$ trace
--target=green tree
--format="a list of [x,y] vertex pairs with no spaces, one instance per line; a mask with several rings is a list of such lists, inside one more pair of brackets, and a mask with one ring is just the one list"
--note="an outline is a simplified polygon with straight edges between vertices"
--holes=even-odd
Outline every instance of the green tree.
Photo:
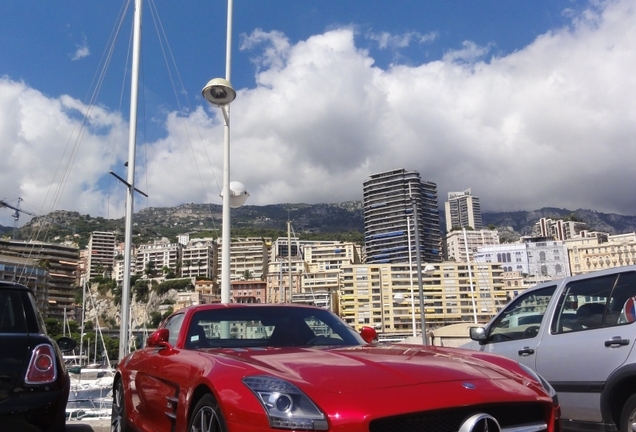
[[152,288],[156,290],[158,295],[166,294],[170,289],[174,289],[178,291],[185,291],[195,289],[190,279],[173,279],[171,280],[167,280],[159,284],[155,287]]
[[45,324],[46,330],[48,335],[54,339],[63,333],[62,323],[58,320],[54,318],[48,318],[45,320]]
[[139,302],[148,300],[149,287],[148,286],[148,281],[143,279],[138,279],[133,286],[132,291],[134,294],[135,301]]
[[148,278],[152,278],[156,276],[157,271],[156,267],[156,263],[153,261],[148,261],[144,270],[144,273]]

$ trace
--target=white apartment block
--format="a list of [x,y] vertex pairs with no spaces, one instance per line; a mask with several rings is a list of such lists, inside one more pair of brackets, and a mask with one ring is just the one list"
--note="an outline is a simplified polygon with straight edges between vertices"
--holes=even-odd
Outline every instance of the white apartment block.
[[603,236],[593,237],[584,237],[572,239],[566,242],[568,248],[569,260],[572,274],[576,275],[617,267],[636,264],[636,233],[626,233],[628,234],[612,235],[606,237],[607,242]]
[[212,279],[216,277],[217,249],[214,239],[210,238],[203,238],[199,239],[192,239],[182,248],[181,269],[181,277],[193,277],[200,276]]
[[153,266],[157,276],[162,275],[162,271],[164,267],[176,272],[180,258],[181,246],[177,243],[171,243],[166,239],[155,241],[151,244],[140,245],[137,250],[135,265],[136,274],[145,275],[149,264],[152,268]]
[[585,223],[577,221],[566,221],[561,219],[555,220],[548,218],[542,218],[533,226],[532,235],[534,237],[551,237],[557,240],[561,240],[562,241],[576,237],[582,231],[586,230],[587,226]]
[[507,244],[492,245],[480,247],[473,257],[474,261],[486,263],[500,263],[504,272],[519,272],[523,274],[529,274],[529,263],[527,253],[527,245],[524,243],[505,243]]
[[[230,245],[230,280],[241,280],[245,278],[246,271],[250,273],[252,279],[263,279],[266,274],[268,266],[268,253],[271,242],[271,238],[254,237],[252,238],[233,238]],[[222,274],[222,239],[218,239],[217,275]]]
[[[124,266],[125,242],[118,242],[115,247],[115,257],[113,267],[113,271],[112,278],[121,283],[124,277]],[[136,250],[133,246],[132,250],[130,275],[132,276],[136,274],[135,264],[136,254]]]
[[479,198],[472,195],[470,188],[462,192],[448,192],[448,200],[445,204],[446,232],[450,232],[455,228],[471,228],[478,230],[482,230],[482,217]]
[[269,261],[266,280],[267,284],[267,293],[266,302],[271,303],[279,303],[290,302],[294,295],[301,293],[302,282],[303,278],[307,271],[306,264],[299,256],[293,256],[289,258],[279,258],[274,261]]
[[357,246],[350,242],[334,242],[330,244],[324,242],[308,245],[303,248],[303,255],[309,269],[302,281],[302,293],[294,297],[294,301],[301,301],[307,303],[311,303],[328,308],[334,312],[338,313],[337,295],[340,287],[340,270],[344,265],[359,264],[360,260]]
[[504,272],[519,272],[526,276],[535,283],[546,280],[562,278],[570,275],[568,254],[564,242],[545,238],[539,239],[528,239],[519,243],[494,245],[481,247],[474,257],[475,262],[492,263],[500,263]]
[[285,298],[289,299],[289,258],[286,253],[291,250],[292,281],[291,302],[316,304],[337,311],[337,302],[333,300],[339,290],[339,270],[341,265],[359,263],[359,249],[354,243],[337,241],[300,241],[294,238],[290,239],[293,247],[289,248],[290,240],[286,237],[280,237],[273,243],[267,278],[268,286],[268,301],[276,303]]
[[343,265],[360,263],[360,258],[355,244],[350,242],[314,242],[311,244],[306,244],[302,247],[303,257],[309,268],[309,272],[313,273],[338,269]]
[[467,262],[473,260],[472,258],[482,247],[490,245],[499,245],[499,235],[497,230],[464,230],[456,230],[449,232],[446,236],[446,241],[447,259],[451,261]]
[[[413,330],[413,316],[415,316],[416,328],[421,335],[419,297],[420,299],[415,264],[411,272],[409,264],[360,264],[343,266],[341,270],[340,307],[340,314],[345,321],[357,329],[364,325],[373,326],[382,334],[411,334]],[[425,325],[428,330],[459,322],[473,322],[484,323],[491,319],[507,302],[503,281],[503,273],[499,263],[471,263],[444,262],[435,264],[435,274],[423,276],[422,282],[425,308]]]
[[87,267],[89,280],[94,278],[97,276],[104,276],[104,274],[111,273],[114,267],[115,249],[116,240],[114,232],[104,232],[94,231],[91,234],[87,248],[88,250],[88,257]]
[[293,257],[300,257],[302,253],[301,252],[303,245],[309,242],[301,241],[296,237],[283,237],[281,236],[272,242],[270,250],[270,261],[275,261],[278,259],[287,259],[290,255]]
[[554,279],[558,279],[570,276],[570,270],[567,247],[563,241],[547,239],[539,241],[527,242],[528,250],[527,249],[529,276],[548,277]]

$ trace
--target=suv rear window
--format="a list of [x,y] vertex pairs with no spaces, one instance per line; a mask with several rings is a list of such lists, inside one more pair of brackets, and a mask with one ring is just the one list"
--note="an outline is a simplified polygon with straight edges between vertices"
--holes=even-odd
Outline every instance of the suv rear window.
[[600,277],[580,280],[569,283],[562,295],[557,306],[557,312],[552,327],[552,333],[564,333],[627,324],[632,321],[624,319],[625,312],[624,308],[627,301],[636,295],[636,272],[624,272],[626,273],[613,274]]
[[0,333],[27,333],[27,329],[21,293],[15,290],[0,290]]

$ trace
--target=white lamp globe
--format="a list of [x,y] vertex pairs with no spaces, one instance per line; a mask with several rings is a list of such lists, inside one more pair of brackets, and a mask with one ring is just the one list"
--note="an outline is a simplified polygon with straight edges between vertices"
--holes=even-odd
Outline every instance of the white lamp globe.
[[[237,208],[243,206],[250,194],[246,191],[246,187],[241,183],[236,181],[232,181],[229,185],[230,191],[230,208]],[[221,192],[221,197],[223,196],[223,192]]]
[[398,293],[396,294],[395,294],[393,299],[395,303],[401,304],[402,303],[405,301],[404,295],[402,293]]

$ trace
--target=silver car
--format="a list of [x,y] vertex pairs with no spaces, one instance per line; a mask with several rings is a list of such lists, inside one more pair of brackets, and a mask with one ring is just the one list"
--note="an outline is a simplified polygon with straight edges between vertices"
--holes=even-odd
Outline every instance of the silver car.
[[636,337],[636,265],[586,274],[541,284],[523,292],[513,300],[485,327],[474,327],[469,330],[472,341],[465,348],[504,355],[528,366],[547,379],[557,392],[562,411],[564,430],[636,432],[636,353],[633,348]]

